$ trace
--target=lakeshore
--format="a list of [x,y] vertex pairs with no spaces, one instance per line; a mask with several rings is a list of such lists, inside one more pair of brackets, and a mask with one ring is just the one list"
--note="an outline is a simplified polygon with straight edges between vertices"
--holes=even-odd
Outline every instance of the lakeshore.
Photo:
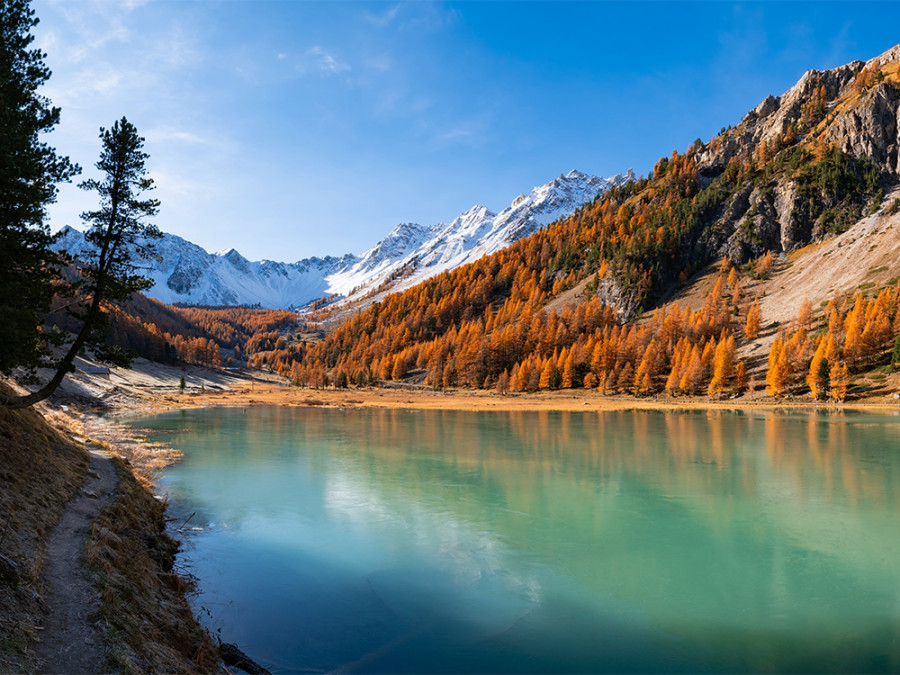
[[164,409],[221,406],[276,405],[438,410],[504,411],[664,410],[705,409],[716,410],[765,409],[850,410],[881,412],[893,410],[900,412],[900,400],[891,395],[864,398],[840,403],[822,401],[816,402],[803,398],[776,400],[766,396],[719,399],[704,397],[659,397],[639,398],[623,396],[606,396],[590,390],[565,390],[519,394],[500,394],[491,391],[458,389],[442,390],[396,386],[338,389],[311,389],[294,387],[269,380],[261,381],[237,381],[227,389],[207,389],[203,391],[157,391],[143,402],[130,402],[112,412],[150,412]]

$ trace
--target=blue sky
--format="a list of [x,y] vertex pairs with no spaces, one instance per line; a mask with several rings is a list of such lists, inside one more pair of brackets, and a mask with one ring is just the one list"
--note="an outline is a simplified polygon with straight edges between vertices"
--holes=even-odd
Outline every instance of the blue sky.
[[[53,74],[44,92],[62,109],[62,122],[47,139],[90,173],[99,153],[98,129],[125,115],[144,137],[162,208],[155,223],[212,251],[234,246],[248,258],[293,261],[311,255],[361,253],[401,222],[438,223],[480,203],[499,211],[520,194],[573,168],[605,177],[629,169],[646,175],[657,159],[736,122],[767,95],[784,93],[808,68],[824,69],[878,55],[900,41],[900,3],[550,2],[330,2],[174,0],[35,0],[32,5],[41,21],[35,32]],[[52,226],[81,225],[77,214],[95,204],[91,195],[65,185],[50,212]]]

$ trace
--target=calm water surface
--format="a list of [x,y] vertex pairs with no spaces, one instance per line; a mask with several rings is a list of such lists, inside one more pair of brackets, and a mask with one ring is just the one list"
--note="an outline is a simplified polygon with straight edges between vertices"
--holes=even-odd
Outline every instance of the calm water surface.
[[898,672],[900,660],[900,418],[874,415],[698,412],[482,413],[253,407],[182,411],[134,421],[185,452],[184,460],[168,469],[161,482],[177,513],[195,513],[189,524],[204,529],[189,538],[184,558],[202,586],[195,604],[211,628],[275,671],[292,672],[715,672],[727,671]]

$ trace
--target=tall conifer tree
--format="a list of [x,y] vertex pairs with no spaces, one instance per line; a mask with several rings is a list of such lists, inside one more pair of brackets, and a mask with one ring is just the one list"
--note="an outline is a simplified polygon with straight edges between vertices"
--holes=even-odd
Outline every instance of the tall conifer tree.
[[48,335],[41,330],[59,279],[59,259],[50,248],[53,238],[45,221],[47,205],[55,201],[58,183],[69,181],[80,169],[40,138],[58,124],[61,112],[47,98],[38,94],[38,90],[50,77],[43,52],[31,46],[34,40],[30,30],[39,23],[27,0],[4,0],[0,5],[0,154],[0,318],[0,373],[9,375],[14,367],[24,367],[32,380],[35,368],[49,365]]

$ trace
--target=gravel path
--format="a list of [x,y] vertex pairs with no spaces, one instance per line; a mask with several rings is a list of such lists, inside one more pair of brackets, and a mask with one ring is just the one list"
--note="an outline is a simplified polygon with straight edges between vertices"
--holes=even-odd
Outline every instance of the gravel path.
[[45,611],[42,630],[35,648],[38,659],[38,668],[40,673],[98,673],[102,671],[104,647],[98,628],[89,618],[98,606],[97,593],[82,563],[82,556],[89,527],[102,508],[109,504],[119,481],[113,463],[107,454],[100,450],[91,448],[87,483],[79,495],[68,505],[59,522],[49,534],[44,557],[43,586],[45,590],[43,601]]

